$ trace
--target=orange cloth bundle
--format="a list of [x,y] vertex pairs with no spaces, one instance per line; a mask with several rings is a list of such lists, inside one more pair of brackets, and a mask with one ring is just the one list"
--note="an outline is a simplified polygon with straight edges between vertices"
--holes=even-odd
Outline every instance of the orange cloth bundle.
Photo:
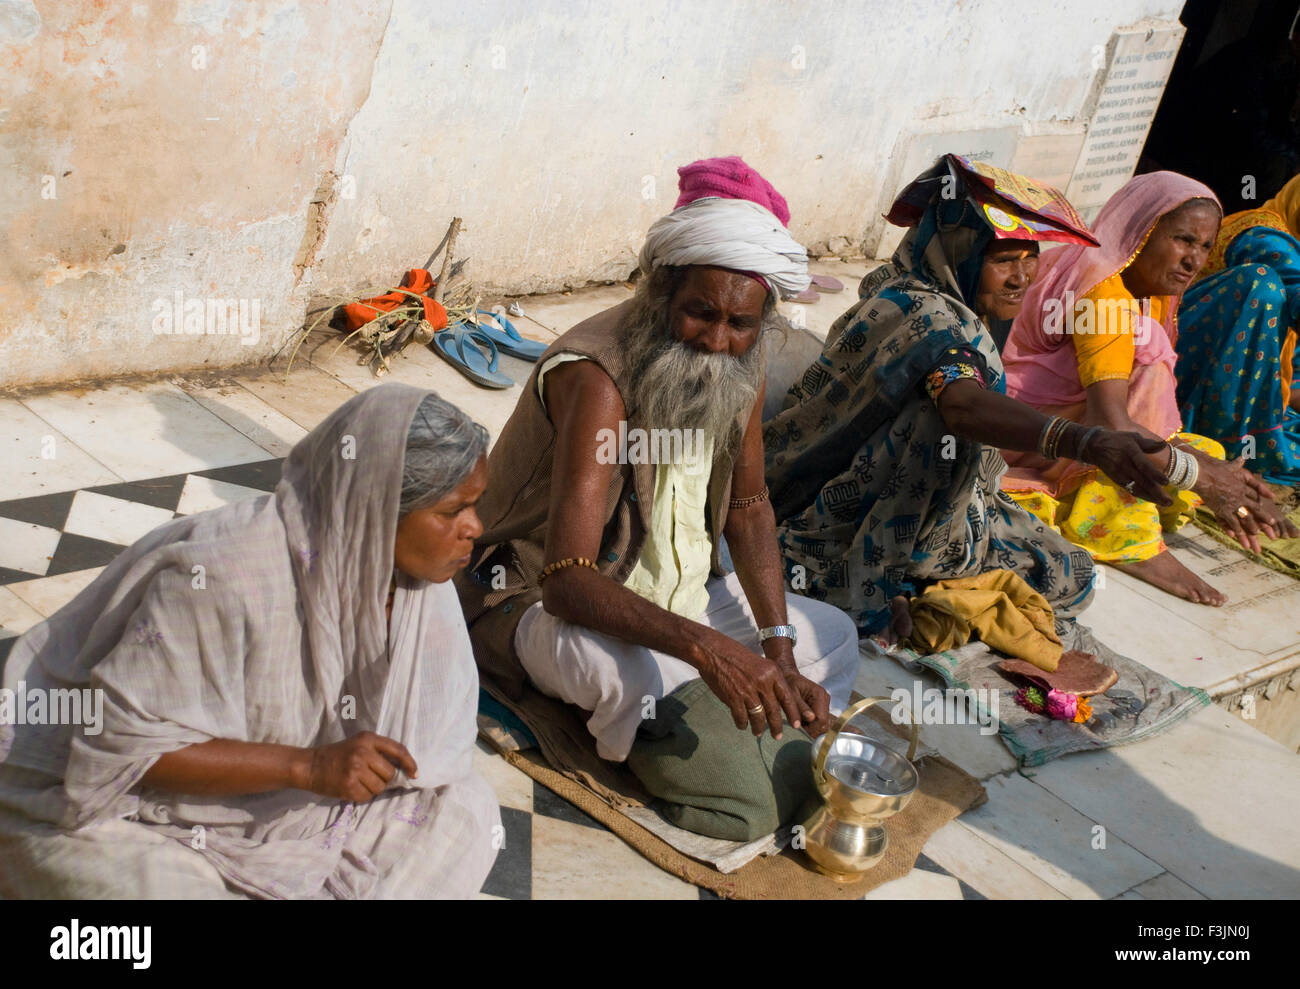
[[408,292],[418,294],[424,311],[423,318],[429,322],[435,331],[445,329],[448,324],[447,312],[443,306],[426,294],[434,287],[435,281],[430,272],[424,269],[411,269],[404,275],[401,286],[406,292],[394,290],[381,296],[348,304],[342,307],[348,333],[353,332],[379,315],[414,301]]

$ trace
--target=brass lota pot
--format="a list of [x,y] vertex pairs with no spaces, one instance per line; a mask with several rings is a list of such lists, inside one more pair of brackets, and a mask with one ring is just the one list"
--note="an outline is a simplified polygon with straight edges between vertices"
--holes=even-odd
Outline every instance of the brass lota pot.
[[917,788],[920,776],[912,762],[918,745],[919,727],[913,722],[907,758],[860,735],[842,733],[852,719],[872,704],[890,701],[890,697],[868,697],[850,706],[813,745],[813,779],[823,802],[804,823],[805,850],[820,871],[843,883],[856,880],[881,860],[888,846],[888,836],[881,822],[904,809]]

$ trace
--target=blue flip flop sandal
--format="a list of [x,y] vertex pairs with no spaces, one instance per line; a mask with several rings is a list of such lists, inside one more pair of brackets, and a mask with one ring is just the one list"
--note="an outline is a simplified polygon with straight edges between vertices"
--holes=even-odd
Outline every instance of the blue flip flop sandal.
[[465,324],[457,323],[451,327],[436,332],[432,344],[433,349],[465,376],[475,383],[487,388],[504,389],[514,386],[513,380],[498,372],[499,358],[496,346],[489,337],[478,331],[466,331]]
[[477,330],[490,338],[500,351],[523,360],[533,362],[537,361],[547,348],[546,344],[523,338],[517,329],[505,315],[478,309],[478,317],[486,316],[495,321],[499,326],[478,319]]

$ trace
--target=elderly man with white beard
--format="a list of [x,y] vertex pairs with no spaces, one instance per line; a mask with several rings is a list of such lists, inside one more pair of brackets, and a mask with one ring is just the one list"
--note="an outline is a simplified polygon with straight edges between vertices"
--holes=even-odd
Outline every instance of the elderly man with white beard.
[[[484,528],[469,569],[457,579],[485,689],[523,719],[554,766],[602,789],[583,749],[611,762],[625,761],[652,701],[699,677],[729,709],[738,730],[781,737],[783,721],[816,736],[846,704],[859,665],[854,623],[833,606],[785,593],[772,509],[766,495],[761,422],[764,374],[763,339],[788,327],[776,309],[779,297],[808,287],[806,252],[788,235],[786,201],[759,175],[735,157],[705,160],[680,169],[682,194],[675,210],[652,225],[640,257],[641,279],[634,297],[573,327],[544,353],[489,458],[487,490],[477,509]],[[702,441],[689,462],[611,463],[609,435],[697,430]],[[724,535],[736,572],[725,575],[717,554]],[[656,444],[632,444],[625,451],[656,451]]]

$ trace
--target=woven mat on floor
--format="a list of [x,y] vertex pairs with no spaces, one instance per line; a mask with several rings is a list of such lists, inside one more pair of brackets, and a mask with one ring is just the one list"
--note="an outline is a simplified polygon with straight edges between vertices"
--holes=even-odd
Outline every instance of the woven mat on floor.
[[[1258,554],[1244,548],[1233,537],[1228,534],[1213,513],[1203,507],[1197,509],[1192,518],[1194,524],[1220,542],[1236,549],[1246,557],[1272,569],[1300,579],[1300,538],[1286,538],[1272,539],[1262,532],[1258,535],[1262,551]],[[1300,525],[1300,506],[1289,511],[1288,516],[1293,523]]]
[[803,853],[789,848],[774,856],[758,858],[728,875],[680,852],[621,812],[588,788],[551,768],[537,749],[514,751],[497,748],[508,762],[600,822],[655,865],[688,882],[732,899],[858,899],[878,886],[908,874],[930,836],[960,814],[987,801],[984,787],[974,778],[941,756],[933,755],[918,760],[919,789],[905,810],[885,823],[890,841],[885,857],[859,881],[841,884],[819,873]]

